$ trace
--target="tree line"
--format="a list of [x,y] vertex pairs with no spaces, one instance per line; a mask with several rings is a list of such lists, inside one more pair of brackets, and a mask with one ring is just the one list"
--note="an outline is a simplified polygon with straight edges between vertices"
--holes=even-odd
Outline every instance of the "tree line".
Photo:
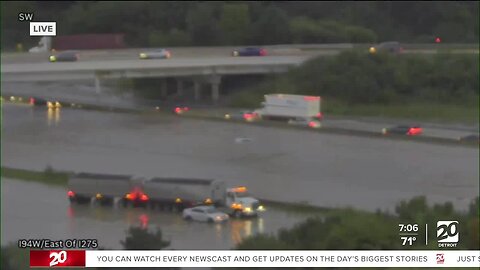
[[[421,196],[400,202],[395,209],[395,213],[381,212],[372,213],[351,209],[336,209],[319,217],[310,218],[290,229],[282,229],[276,234],[261,234],[250,237],[238,245],[236,249],[245,250],[348,250],[389,250],[420,249],[433,250],[438,249],[436,238],[437,232],[436,223],[440,220],[453,220],[458,221],[458,229],[463,240],[458,243],[458,249],[479,250],[479,197],[470,202],[469,208],[466,212],[456,211],[451,203],[428,205],[425,197]],[[404,246],[399,236],[399,224],[418,224],[420,233],[416,244]],[[424,224],[429,224],[428,234],[431,238],[428,245],[424,245],[425,239]]]
[[478,105],[479,89],[479,66],[477,54],[462,54],[440,53],[433,55],[395,55],[387,53],[370,54],[364,50],[351,50],[332,57],[320,57],[311,60],[285,74],[271,78],[251,89],[240,92],[232,100],[232,105],[243,107],[254,107],[259,105],[265,93],[286,93],[306,95],[319,95],[325,97],[334,98],[350,105],[369,104],[401,104],[411,102],[422,102],[440,104],[447,104]]
[[12,48],[17,43],[36,43],[36,39],[28,37],[28,26],[26,22],[17,22],[18,12],[34,12],[36,21],[57,21],[57,34],[61,35],[91,33],[125,33],[128,46],[192,46],[303,43],[324,43],[357,42],[366,43],[393,40],[407,42],[430,43],[438,36],[445,42],[456,43],[478,43],[479,35],[479,16],[478,1],[425,2],[395,1],[369,1],[365,2],[345,1],[323,1],[319,2],[299,1],[238,1],[234,2],[222,1],[215,2],[211,1],[135,1],[118,3],[109,1],[73,1],[67,2],[55,1],[3,1],[2,6],[2,48]]

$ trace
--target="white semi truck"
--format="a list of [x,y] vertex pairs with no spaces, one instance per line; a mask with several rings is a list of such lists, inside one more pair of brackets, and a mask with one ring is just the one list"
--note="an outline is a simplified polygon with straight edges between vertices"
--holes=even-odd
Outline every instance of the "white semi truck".
[[92,201],[111,204],[120,201],[126,206],[130,205],[141,206],[148,206],[152,208],[163,208],[180,210],[198,205],[214,205],[231,215],[238,217],[245,216],[256,216],[259,212],[264,211],[264,207],[260,205],[259,201],[248,194],[246,187],[242,187],[226,188],[224,181],[209,179],[173,178],[159,178],[145,179],[122,175],[114,175],[81,173],[73,175],[69,178],[68,191],[68,196],[71,202],[84,203]]
[[254,111],[263,119],[278,120],[286,120],[284,121],[293,120],[305,119],[312,120],[322,120],[323,116],[321,109],[321,97],[317,96],[291,95],[292,94],[268,94],[264,96],[266,101],[261,103],[263,107]]

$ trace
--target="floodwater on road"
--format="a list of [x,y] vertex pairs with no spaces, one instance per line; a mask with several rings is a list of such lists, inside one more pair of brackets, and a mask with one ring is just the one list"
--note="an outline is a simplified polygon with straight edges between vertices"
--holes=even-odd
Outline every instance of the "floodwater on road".
[[436,145],[404,141],[319,133],[299,130],[187,119],[181,117],[152,114],[120,114],[69,109],[57,111],[7,104],[3,104],[2,147],[2,162],[4,166],[41,170],[50,164],[54,169],[103,173],[135,174],[140,176],[213,178],[224,180],[230,185],[246,185],[254,196],[265,199],[288,202],[305,202],[313,205],[327,207],[344,207],[349,206],[369,210],[392,210],[399,201],[423,194],[431,204],[451,201],[457,209],[466,209],[471,200],[479,194],[479,148]]
[[156,211],[140,208],[106,207],[91,205],[70,205],[64,188],[51,186],[39,183],[2,178],[2,218],[2,245],[18,241],[20,239],[50,239],[54,240],[77,239],[98,239],[100,247],[111,249],[122,249],[120,241],[125,240],[126,232],[130,226],[138,226],[154,230],[160,227],[164,239],[170,241],[171,245],[166,249],[232,249],[246,237],[259,233],[275,233],[281,228],[288,228],[305,219],[308,215],[282,211],[273,208],[261,214],[260,218],[244,219],[234,219],[222,224],[213,224],[194,222],[188,222],[183,220],[180,213],[176,213]]

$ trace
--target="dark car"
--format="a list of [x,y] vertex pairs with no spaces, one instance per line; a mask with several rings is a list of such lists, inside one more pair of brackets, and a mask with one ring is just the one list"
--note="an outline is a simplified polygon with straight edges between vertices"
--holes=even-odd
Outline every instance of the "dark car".
[[232,53],[233,56],[265,56],[267,55],[267,51],[263,48],[255,47],[246,47],[248,48],[237,49],[239,50],[234,50]]
[[258,120],[259,117],[257,113],[249,111],[241,111],[243,112],[238,112],[228,113],[224,115],[224,119],[229,120],[243,120],[248,122],[252,122],[253,121]]
[[35,97],[31,97],[29,100],[29,104],[33,106],[45,106],[49,109],[60,109],[62,106],[60,102],[58,101],[49,101],[42,98]]
[[50,56],[49,59],[50,62],[71,62],[78,61],[79,57],[79,56],[78,52],[74,51],[66,51],[53,55]]
[[468,135],[460,138],[458,139],[462,142],[475,143],[480,143],[480,138],[478,134],[470,134],[472,135]]
[[421,127],[415,126],[397,126],[389,128],[385,128],[382,130],[382,134],[386,135],[391,134],[396,134],[403,135],[414,136],[422,134],[423,131]]
[[35,106],[47,106],[47,103],[48,101],[44,99],[36,97],[31,97],[29,100],[29,104]]
[[396,54],[402,53],[404,49],[401,46],[399,42],[393,41],[391,42],[384,42],[372,47],[370,47],[369,52],[373,54],[379,52],[387,52],[391,53]]

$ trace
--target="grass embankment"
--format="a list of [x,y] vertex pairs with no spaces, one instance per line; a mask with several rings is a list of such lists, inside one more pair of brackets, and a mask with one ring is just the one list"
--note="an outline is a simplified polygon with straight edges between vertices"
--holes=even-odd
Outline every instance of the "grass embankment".
[[[443,104],[436,102],[429,103],[425,102],[415,102],[403,104],[391,104],[387,105],[377,104],[362,104],[350,105],[345,102],[335,98],[323,97],[322,102],[322,111],[325,113],[326,117],[330,116],[373,117],[380,118],[401,119],[425,122],[450,123],[457,123],[469,125],[474,125],[479,123],[479,114],[480,112],[478,104],[467,104],[463,105],[453,104]],[[258,108],[263,99],[263,95],[253,94],[249,92],[244,92],[236,95],[232,101],[231,105],[235,107],[244,108]]]
[[5,167],[1,167],[1,176],[7,178],[11,178],[20,180],[38,182],[50,185],[63,186],[67,185],[68,179],[68,172],[58,172],[48,168],[44,172]]
[[386,118],[407,119],[418,121],[438,122],[447,123],[479,124],[479,107],[472,104],[470,105],[443,104],[435,103],[413,103],[403,104],[381,105],[377,104],[361,105],[349,105],[338,100],[325,98],[323,105],[323,110],[327,115],[350,116],[361,116]]

